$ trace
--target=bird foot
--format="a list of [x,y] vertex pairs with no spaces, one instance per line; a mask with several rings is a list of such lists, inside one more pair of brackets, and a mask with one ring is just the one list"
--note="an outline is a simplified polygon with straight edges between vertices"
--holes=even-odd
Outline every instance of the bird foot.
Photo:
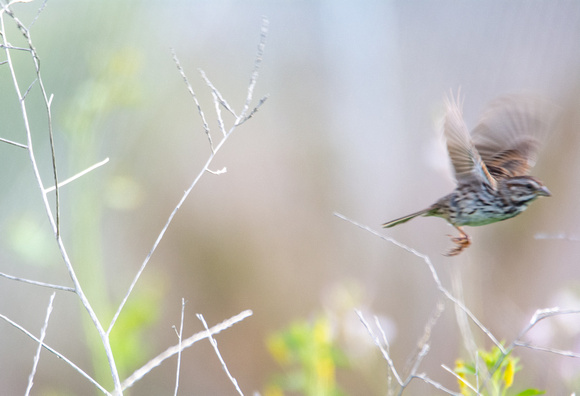
[[463,232],[461,232],[460,236],[456,237],[451,236],[453,235],[449,235],[447,236],[451,237],[451,241],[455,243],[458,246],[453,247],[448,253],[444,254],[444,255],[448,257],[452,257],[457,255],[459,254],[465,249],[470,246],[471,242],[471,238],[466,234]]

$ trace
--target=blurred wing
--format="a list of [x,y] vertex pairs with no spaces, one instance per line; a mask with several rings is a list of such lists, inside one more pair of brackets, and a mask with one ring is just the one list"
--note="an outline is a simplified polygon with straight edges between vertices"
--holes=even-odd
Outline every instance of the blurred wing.
[[524,95],[511,95],[498,98],[489,105],[478,124],[472,133],[472,139],[478,152],[489,171],[496,178],[503,178],[529,174],[531,167],[535,164],[538,151],[547,133],[554,110],[553,106],[536,98]]
[[495,188],[495,181],[488,172],[486,166],[474,144],[465,123],[463,119],[461,105],[458,97],[457,102],[452,96],[445,99],[447,110],[444,126],[444,133],[447,143],[447,148],[455,173],[458,183],[466,182],[474,179],[474,178]]

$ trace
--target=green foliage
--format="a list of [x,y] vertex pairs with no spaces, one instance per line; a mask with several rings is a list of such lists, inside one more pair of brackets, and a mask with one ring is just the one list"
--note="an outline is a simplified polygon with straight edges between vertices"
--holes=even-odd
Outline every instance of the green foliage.
[[304,321],[299,321],[292,324],[287,328],[271,335],[267,341],[267,347],[272,357],[284,369],[284,374],[278,374],[272,379],[264,392],[264,396],[283,396],[285,391],[303,394],[307,396],[335,396],[343,394],[337,386],[335,376],[336,368],[347,365],[346,356],[338,349],[330,321],[327,317],[320,317],[312,322]]
[[[529,389],[516,393],[508,391],[513,385],[515,374],[522,369],[519,363],[519,358],[512,357],[510,353],[506,355],[497,347],[493,347],[491,351],[479,351],[479,355],[486,367],[478,367],[473,363],[467,363],[462,360],[456,360],[455,372],[461,379],[458,380],[461,394],[467,396],[477,395],[502,396],[530,396],[543,394],[546,392],[535,389]],[[485,389],[482,393],[477,393],[475,390],[478,386]],[[487,377],[489,372],[492,377]]]
[[115,358],[117,368],[121,377],[127,376],[141,364],[147,360],[147,356],[151,356],[150,340],[146,339],[145,335],[147,331],[158,319],[161,311],[161,305],[164,288],[157,283],[146,288],[136,290],[126,304],[111,334],[110,342]]

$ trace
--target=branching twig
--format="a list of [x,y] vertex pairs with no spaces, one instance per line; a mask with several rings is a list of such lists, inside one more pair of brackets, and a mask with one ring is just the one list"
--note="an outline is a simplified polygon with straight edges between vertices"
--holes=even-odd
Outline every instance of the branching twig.
[[362,229],[407,251],[422,259],[427,265],[438,290],[444,294],[446,298],[450,300],[469,316],[472,321],[473,321],[504,354],[505,350],[503,346],[495,337],[475,316],[464,304],[452,295],[452,293],[443,286],[435,269],[429,257],[417,251],[416,250],[401,243],[392,238],[380,234],[369,227],[360,224],[338,213],[333,213],[338,217]]
[[206,83],[209,88],[211,89],[213,97],[217,100],[216,106],[221,105],[233,115],[237,119],[238,117],[233,109],[225,99],[217,88],[213,84],[206,75],[202,69],[198,69],[199,73]]
[[2,319],[8,323],[22,332],[34,341],[40,344],[47,350],[52,353],[56,356],[64,361],[75,370],[88,380],[106,395],[109,395],[109,392],[96,381],[80,368],[70,360],[60,353],[51,347],[44,343],[39,339],[23,327],[9,318],[4,315],[0,314],[0,319]]
[[[79,178],[97,168],[109,162],[109,158],[105,158],[105,159],[76,174],[67,179],[63,181],[59,182],[58,186],[59,188]],[[53,186],[46,189],[45,188],[45,193],[47,193],[55,190],[55,186]]]
[[[29,0],[14,0],[7,4],[0,4],[0,49],[4,50],[6,57],[5,61],[0,62],[8,66],[19,105],[27,143],[23,144],[0,138],[1,142],[8,143],[27,150],[34,176],[39,188],[44,206],[60,252],[74,287],[69,287],[34,281],[0,273],[2,277],[52,289],[75,292],[91,319],[101,339],[112,377],[115,395],[120,395],[125,387],[130,386],[144,375],[142,371],[135,374],[121,385],[110,343],[109,335],[132,290],[171,222],[177,211],[204,173],[210,171],[209,167],[217,152],[223,145],[236,127],[248,118],[242,120],[237,115],[235,124],[227,132],[222,120],[218,103],[225,102],[217,90],[212,91],[223,136],[220,142],[214,148],[207,122],[195,95],[175,55],[174,58],[180,72],[193,96],[203,121],[212,152],[206,163],[173,211],[135,277],[117,310],[106,332],[81,286],[61,236],[60,221],[60,207],[59,188],[105,163],[108,159],[97,164],[63,182],[59,182],[53,133],[51,104],[54,96],[47,93],[41,76],[40,59],[32,41],[29,29],[36,21],[46,4],[46,0],[42,4],[36,16],[27,28],[10,9],[11,5]],[[48,137],[52,162],[52,175],[54,187],[45,188],[39,169],[33,143],[33,135],[27,111],[27,96],[37,86],[40,90],[46,110],[46,117]],[[13,51],[26,51],[30,53],[36,74],[36,79],[22,92],[11,53]],[[20,325],[0,314],[0,317],[39,343],[39,351],[42,346],[60,358],[88,379],[105,394],[109,394],[103,387],[64,356],[43,343],[50,308],[39,340]],[[181,328],[178,352],[202,338],[209,337],[250,315],[248,310],[232,319],[183,341]],[[13,47],[9,42],[6,33],[5,20],[6,15],[11,18],[28,44],[28,48]],[[251,99],[253,90],[257,79],[257,67],[261,62],[266,26],[262,26],[262,37],[248,91],[247,98]],[[29,391],[32,386],[39,356],[37,352],[33,369],[29,382]],[[164,359],[174,353],[170,348],[165,358],[163,354],[151,362],[158,364]],[[49,202],[48,193],[55,191],[54,203]],[[264,101],[262,99],[250,114],[254,114]],[[179,367],[176,379],[176,393],[179,380]],[[144,366],[147,371],[155,366]],[[250,105],[248,99],[244,109]]]
[[423,336],[421,348],[417,354],[406,378],[403,380],[401,376],[397,371],[388,350],[388,342],[384,331],[380,325],[377,317],[375,317],[375,322],[383,338],[383,343],[374,333],[367,321],[359,310],[354,310],[369,334],[381,352],[389,367],[389,371],[395,378],[399,386],[399,391],[398,395],[402,395],[402,393],[414,378],[418,378],[433,385],[437,388],[445,391],[453,395],[456,394],[448,390],[440,384],[434,381],[422,374],[416,374],[421,362],[430,350],[429,344],[425,340],[431,329],[434,323],[443,310],[439,303],[437,309],[434,315],[427,324],[425,330],[425,335]]
[[[506,347],[500,343],[497,339],[475,316],[464,304],[443,286],[429,257],[418,252],[414,249],[402,244],[394,239],[382,235],[368,227],[355,222],[336,212],[336,216],[360,228],[365,230],[378,237],[394,244],[422,259],[427,265],[438,289],[445,297],[451,301],[477,325],[488,337],[500,351],[502,355],[500,359],[496,362],[495,367],[490,370],[483,384],[478,384],[476,388],[464,381],[464,383],[479,394],[495,372],[506,358],[516,346],[526,347],[531,349],[549,352],[564,356],[576,358],[580,358],[580,353],[530,345],[529,343],[522,342],[522,338],[541,320],[557,315],[580,314],[580,310],[561,310],[557,308],[545,309],[537,310],[526,327],[520,333],[516,339]],[[387,351],[370,329],[361,314],[357,311],[358,315],[382,353],[395,377],[400,385],[408,383],[407,381],[402,382]],[[419,364],[415,364],[411,371],[411,377],[420,379],[449,394],[458,395],[458,394],[450,391],[423,374],[418,375],[414,374]],[[457,377],[449,368],[442,366],[448,371]],[[480,378],[476,371],[476,379]],[[476,358],[476,370],[477,368],[477,356]]]
[[361,311],[355,310],[357,315],[369,334],[381,352],[388,365],[390,370],[394,376],[398,384],[402,386],[404,382],[399,375],[396,369],[388,351],[388,342],[386,342],[386,336],[384,332],[380,326],[382,335],[385,341],[385,346],[382,345],[380,338],[376,336],[368,323],[363,316]]
[[[16,2],[13,2],[4,8],[6,12],[15,22],[18,28],[27,41],[29,49],[32,55],[32,59],[34,63],[36,75],[36,80],[31,84],[26,92],[22,95],[19,88],[17,87],[16,78],[10,59],[8,59],[18,95],[24,109],[24,101],[28,93],[36,82],[38,83],[46,109],[47,115],[47,124],[51,154],[54,185],[57,186],[55,196],[55,211],[56,213],[55,232],[58,239],[60,232],[60,206],[58,186],[58,176],[52,124],[52,115],[51,106],[53,95],[48,95],[44,86],[40,70],[40,59],[33,44],[29,29],[17,18],[9,8],[9,5]],[[32,145],[29,138],[29,151],[32,157]],[[42,5],[38,13],[39,15],[45,5]],[[3,21],[2,22],[2,32],[5,32]],[[5,36],[4,38],[4,45],[8,45]],[[27,126],[27,134],[29,131],[28,124]],[[6,51],[8,57],[9,51]]]
[[185,349],[191,346],[195,343],[208,337],[217,334],[226,329],[252,315],[252,310],[246,310],[235,316],[207,330],[197,333],[182,341],[181,346],[177,345],[171,347],[166,350],[137,370],[122,383],[122,388],[124,390],[132,386],[154,368],[160,365],[165,360]]
[[40,62],[28,30],[16,17],[8,7],[4,6],[0,13],[0,28],[3,43],[5,47],[9,45],[6,35],[4,17],[5,13],[13,19],[27,41],[32,55],[38,81],[47,111],[47,119],[51,153],[55,191],[55,207],[56,215],[54,215],[44,187],[33,148],[32,133],[28,117],[26,102],[19,86],[10,50],[5,50],[7,62],[19,103],[27,140],[27,148],[34,175],[40,190],[43,203],[56,239],[62,257],[74,286],[75,291],[85,309],[89,315],[101,339],[108,362],[115,389],[115,394],[121,394],[120,381],[109,339],[82,288],[67,252],[60,234],[60,211],[58,182],[54,144],[52,130],[51,108],[52,96],[49,98],[44,87],[40,73]]
[[[114,315],[107,331],[109,335],[116,322],[116,321],[140,277],[158,246],[176,214],[191,192],[201,178],[207,171],[211,172],[209,167],[216,155],[240,123],[235,123],[212,151],[201,171],[200,171],[191,184],[186,190],[181,198],[169,216],[165,224],[134,278],[117,310]],[[178,67],[188,86],[188,89],[193,96],[196,103],[201,113],[201,108],[198,103],[194,92],[184,75],[183,70],[177,61]],[[253,89],[255,81],[253,77],[249,85]],[[262,101],[253,109],[256,110]],[[205,131],[209,134],[209,126]],[[261,57],[261,52],[259,52],[257,57]],[[219,91],[215,90],[216,94],[219,94]],[[254,69],[256,70],[256,65]]]
[[179,72],[183,79],[193,99],[202,120],[204,130],[208,138],[210,146],[211,152],[214,153],[213,141],[212,140],[209,125],[206,120],[205,115],[203,111],[195,93],[178,59],[174,49],[171,49],[172,55],[177,67]]
[[40,354],[46,333],[47,328],[49,319],[52,312],[53,307],[53,303],[55,296],[55,292],[53,292],[50,298],[49,303],[46,314],[44,323],[42,329],[41,327],[41,332],[36,353],[35,354],[33,362],[33,367],[31,373],[29,377],[27,388],[25,394],[27,396],[29,395],[33,385],[33,382],[36,371],[40,357]]
[[232,383],[239,394],[243,396],[243,393],[240,388],[236,379],[231,374],[217,346],[217,341],[213,337],[204,318],[202,314],[197,314],[198,319],[203,323],[204,327],[208,333],[208,338],[221,364],[229,379]]

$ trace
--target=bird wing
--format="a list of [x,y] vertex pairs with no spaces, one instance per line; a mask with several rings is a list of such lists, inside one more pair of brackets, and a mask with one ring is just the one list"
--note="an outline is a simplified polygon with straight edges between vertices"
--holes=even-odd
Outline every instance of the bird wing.
[[444,134],[446,139],[448,152],[451,160],[458,183],[465,183],[475,179],[481,182],[489,185],[494,189],[496,185],[496,181],[490,174],[487,169],[486,165],[474,143],[465,123],[463,119],[462,110],[459,94],[456,101],[452,95],[446,98],[446,105],[447,109],[444,126]]
[[527,175],[535,163],[540,146],[547,133],[554,110],[553,106],[537,98],[527,95],[511,95],[501,97],[491,102],[485,111],[479,123],[473,130],[471,135],[477,151],[491,174],[496,178],[502,178]]

